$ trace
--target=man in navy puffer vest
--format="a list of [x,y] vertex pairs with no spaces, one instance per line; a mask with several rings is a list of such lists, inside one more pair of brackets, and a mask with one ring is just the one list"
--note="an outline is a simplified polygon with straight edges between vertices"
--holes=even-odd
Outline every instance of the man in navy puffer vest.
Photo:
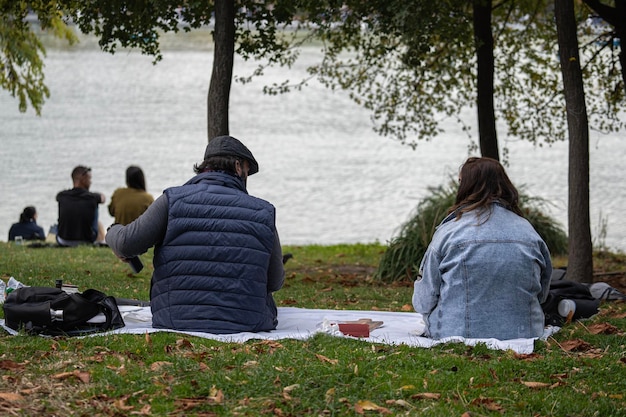
[[282,287],[284,280],[281,246],[275,224],[275,208],[268,202],[249,195],[246,189],[247,176],[258,172],[258,163],[245,145],[231,136],[220,136],[211,140],[206,149],[203,162],[194,167],[197,175],[181,186],[167,189],[138,219],[126,226],[111,225],[105,240],[119,258],[126,260],[143,253],[154,245],[154,269],[151,288],[151,306],[153,327],[224,334],[228,333],[268,331],[277,328],[277,309],[271,294]]

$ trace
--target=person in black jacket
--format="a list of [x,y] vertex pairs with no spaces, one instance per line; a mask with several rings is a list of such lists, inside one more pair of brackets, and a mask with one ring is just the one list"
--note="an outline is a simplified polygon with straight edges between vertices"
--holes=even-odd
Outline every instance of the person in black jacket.
[[42,227],[36,224],[37,212],[34,206],[27,206],[21,214],[19,222],[12,225],[9,231],[8,241],[14,241],[17,236],[21,236],[23,240],[45,240],[45,233]]
[[59,192],[56,198],[59,209],[57,241],[61,246],[75,246],[82,244],[104,243],[104,228],[98,220],[98,205],[105,202],[104,194],[89,191],[92,181],[91,168],[80,165],[74,168],[71,175],[73,182],[73,188]]

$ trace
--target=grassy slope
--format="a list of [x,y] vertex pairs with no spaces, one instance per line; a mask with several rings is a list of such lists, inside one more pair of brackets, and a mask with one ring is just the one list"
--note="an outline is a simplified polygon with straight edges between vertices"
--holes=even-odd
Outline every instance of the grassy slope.
[[[525,416],[580,415],[618,416],[626,406],[626,351],[623,339],[626,328],[626,304],[603,304],[600,314],[587,322],[568,325],[547,342],[537,342],[534,355],[522,355],[454,344],[427,349],[379,345],[321,335],[305,341],[253,341],[243,344],[230,344],[166,333],[66,339],[0,335],[0,415],[94,415],[115,416],[138,415],[375,415],[398,414],[440,416],[459,415],[521,415]],[[287,285],[275,295],[279,306],[402,311],[410,308],[411,284],[380,284],[370,279],[384,247],[377,245],[322,246],[286,247],[295,257],[287,263]],[[5,282],[10,275],[29,285],[52,285],[58,277],[83,289],[93,287],[116,296],[148,299],[151,254],[144,255],[145,270],[135,276],[105,248],[33,249],[0,243],[0,271]],[[611,257],[611,268],[622,268],[623,262]]]

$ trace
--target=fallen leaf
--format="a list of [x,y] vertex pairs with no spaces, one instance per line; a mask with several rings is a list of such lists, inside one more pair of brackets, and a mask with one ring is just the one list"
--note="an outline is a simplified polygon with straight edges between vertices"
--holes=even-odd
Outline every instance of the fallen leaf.
[[592,348],[590,344],[580,339],[573,339],[571,340],[565,341],[560,344],[561,348],[565,351],[586,351]]
[[401,311],[408,312],[412,312],[414,310],[412,305],[406,304],[405,304],[401,307]]
[[7,370],[19,370],[24,368],[24,364],[17,363],[13,361],[9,360],[1,360],[0,363],[0,369]]
[[528,387],[533,389],[537,389],[546,388],[551,386],[551,384],[547,383],[538,382],[530,381],[520,381],[522,384]]
[[567,373],[560,373],[558,374],[554,374],[549,377],[552,379],[554,379],[561,380],[569,378],[569,374]]
[[151,410],[151,406],[148,404],[147,404],[139,411],[133,411],[129,414],[134,415],[144,415],[148,416],[152,415]]
[[222,404],[224,401],[224,395],[222,391],[213,386],[210,391],[210,394],[208,398],[209,402],[217,404]]
[[534,353],[528,354],[519,354],[515,353],[514,356],[517,359],[526,361],[530,361],[542,358],[542,356],[538,354]]
[[178,339],[176,342],[176,346],[179,348],[192,348],[193,346],[193,344],[187,339]]
[[283,388],[283,391],[289,393],[294,390],[300,387],[300,384],[293,384]]
[[620,332],[620,331],[616,326],[612,325],[609,323],[598,323],[588,326],[587,328],[591,334],[616,334]]
[[336,391],[334,387],[329,389],[328,389],[325,394],[325,400],[326,404],[328,404],[332,402],[334,398],[335,392]]
[[412,395],[411,398],[414,399],[427,399],[438,400],[442,397],[440,393],[431,393],[425,392],[427,393],[417,393]]
[[0,399],[9,402],[19,402],[24,400],[23,396],[17,393],[0,392]]
[[163,367],[168,366],[173,364],[171,362],[163,361],[156,361],[150,365],[150,370],[154,372],[160,371]]
[[135,408],[133,406],[129,405],[126,404],[126,399],[127,401],[128,397],[124,397],[114,401],[114,406],[120,410],[127,411],[132,410]]
[[251,360],[246,362],[243,365],[244,368],[248,368],[257,366],[258,365],[258,361]]
[[327,357],[320,354],[316,354],[316,356],[320,361],[329,363],[334,365],[338,364],[338,360],[336,359],[331,359]]
[[89,383],[90,379],[90,374],[87,372],[76,370],[72,372],[65,372],[54,375],[51,377],[54,379],[64,380],[69,378],[74,377],[78,378],[81,382],[85,383]]
[[398,405],[407,408],[413,408],[413,406],[405,400],[400,399],[398,400],[388,400],[387,399],[386,404],[391,405]]
[[37,386],[35,387],[26,389],[22,389],[20,390],[20,394],[27,395],[33,394],[39,391],[42,387],[41,386]]
[[471,403],[471,404],[476,405],[480,405],[484,406],[487,410],[494,411],[503,412],[504,408],[498,403],[492,399],[488,398],[478,397],[480,398],[474,399]]
[[365,414],[365,411],[375,411],[384,414],[391,414],[390,410],[384,407],[379,406],[376,404],[368,400],[360,400],[354,405],[355,411],[359,414]]

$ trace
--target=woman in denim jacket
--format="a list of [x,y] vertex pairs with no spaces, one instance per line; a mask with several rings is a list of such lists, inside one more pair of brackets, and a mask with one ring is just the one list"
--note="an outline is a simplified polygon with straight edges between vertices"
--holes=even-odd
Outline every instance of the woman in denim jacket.
[[511,182],[501,164],[494,159],[471,157],[461,167],[459,179],[460,183],[455,204],[437,229],[421,263],[420,276],[414,284],[413,306],[417,312],[423,314],[427,324],[426,335],[436,339],[452,336],[471,338],[494,338],[499,340],[541,337],[544,327],[544,315],[540,304],[547,298],[552,268],[550,254],[546,244],[524,217],[518,205],[518,191]]

